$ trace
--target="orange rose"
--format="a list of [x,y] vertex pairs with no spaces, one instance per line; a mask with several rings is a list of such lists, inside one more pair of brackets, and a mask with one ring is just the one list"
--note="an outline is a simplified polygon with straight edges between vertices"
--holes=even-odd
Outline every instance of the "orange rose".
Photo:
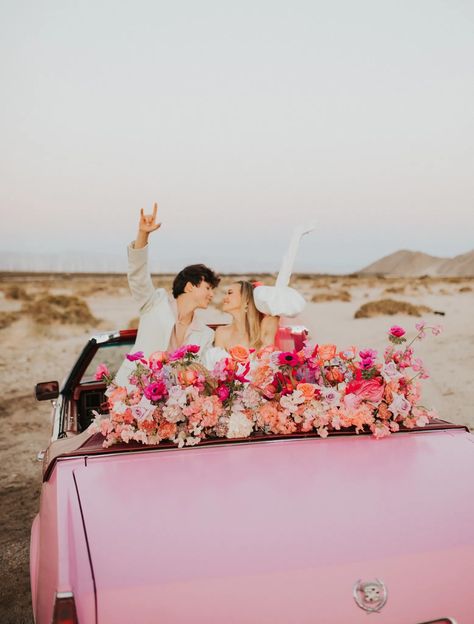
[[325,373],[326,377],[326,378],[329,382],[338,384],[344,381],[344,374],[336,367],[332,367]]
[[230,356],[237,362],[242,363],[248,361],[249,355],[249,350],[244,347],[240,345],[237,345],[229,349]]
[[335,357],[337,348],[335,344],[326,344],[322,345],[319,345],[317,355],[322,361],[328,361]]
[[315,392],[315,387],[313,384],[309,383],[301,383],[297,384],[296,389],[300,391],[305,399],[307,400],[311,400],[314,396]]
[[180,382],[183,386],[187,386],[192,385],[196,382],[198,378],[198,374],[194,370],[190,369],[185,369],[178,372],[178,378]]

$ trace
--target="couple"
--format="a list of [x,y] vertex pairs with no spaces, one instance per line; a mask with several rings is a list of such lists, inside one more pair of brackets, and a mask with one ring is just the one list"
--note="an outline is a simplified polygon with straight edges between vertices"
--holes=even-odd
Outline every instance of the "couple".
[[[201,264],[187,266],[177,274],[173,282],[172,297],[163,289],[154,289],[148,266],[148,239],[150,234],[161,227],[161,223],[157,222],[157,206],[155,202],[152,214],[147,215],[141,210],[137,238],[128,248],[128,280],[131,292],[140,309],[140,319],[134,351],[143,351],[145,357],[156,351],[172,351],[186,344],[199,344],[201,360],[211,370],[215,362],[225,356],[228,349],[236,345],[257,349],[274,344],[280,315],[294,316],[303,310],[305,302],[302,296],[287,285],[291,272],[291,266],[297,246],[293,245],[284,261],[275,287],[263,286],[254,287],[249,281],[237,281],[228,288],[223,301],[222,310],[232,316],[232,322],[213,331],[195,315],[196,310],[207,308],[213,299],[214,291],[221,279],[211,269]],[[125,360],[118,371],[115,380],[118,385],[126,385],[135,363]]]

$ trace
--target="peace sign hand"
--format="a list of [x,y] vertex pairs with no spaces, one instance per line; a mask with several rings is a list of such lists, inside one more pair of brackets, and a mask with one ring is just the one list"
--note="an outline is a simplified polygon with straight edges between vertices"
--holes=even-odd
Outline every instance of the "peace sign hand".
[[143,208],[141,209],[140,213],[139,232],[149,234],[154,231],[160,228],[161,224],[160,222],[156,223],[157,209],[157,204],[155,201],[153,208],[153,212],[151,215],[145,214]]

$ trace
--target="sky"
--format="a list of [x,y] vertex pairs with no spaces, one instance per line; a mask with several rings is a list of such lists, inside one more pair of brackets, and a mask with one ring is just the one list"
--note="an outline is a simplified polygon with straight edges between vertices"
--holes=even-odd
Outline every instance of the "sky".
[[467,0],[294,0],[184,1],[0,0],[0,252],[121,257],[126,270],[126,244],[135,237],[140,207],[148,211],[157,200],[162,228],[153,234],[150,245],[153,271],[175,271],[190,262],[205,262],[220,271],[276,271],[294,226],[314,222],[317,229],[302,241],[296,271],[354,271],[398,249],[413,249],[440,256],[453,256],[474,249],[474,36],[474,4]]

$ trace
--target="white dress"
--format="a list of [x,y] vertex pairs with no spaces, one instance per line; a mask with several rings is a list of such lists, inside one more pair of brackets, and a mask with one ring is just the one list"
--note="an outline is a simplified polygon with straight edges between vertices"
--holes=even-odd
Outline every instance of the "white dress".
[[[313,227],[306,228],[298,226],[293,233],[288,250],[285,255],[276,281],[275,286],[258,286],[253,289],[254,304],[261,313],[272,316],[294,317],[301,313],[306,305],[306,301],[298,291],[288,286],[294,262],[301,237],[314,229]],[[212,346],[206,350],[200,361],[211,371],[217,363],[222,359],[229,357],[229,352],[221,347]]]

